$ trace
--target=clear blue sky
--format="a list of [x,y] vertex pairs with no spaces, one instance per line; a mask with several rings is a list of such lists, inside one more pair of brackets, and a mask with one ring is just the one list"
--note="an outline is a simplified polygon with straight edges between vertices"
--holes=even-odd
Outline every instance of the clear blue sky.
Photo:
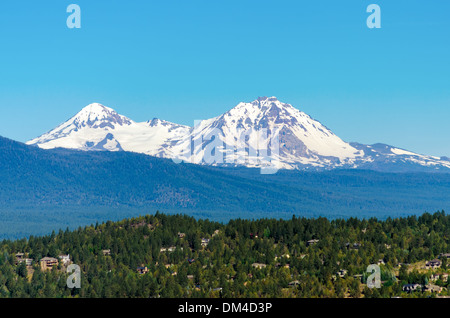
[[[185,0],[143,1],[85,0],[2,1],[0,5],[0,135],[24,142],[45,132],[67,119],[91,102],[100,102],[139,122],[156,117],[191,126],[195,119],[206,119],[223,113],[241,101],[251,101],[260,96],[276,96],[281,100],[292,104],[320,121],[345,140],[366,143],[384,142],[421,153],[450,156],[450,2],[445,0],[391,0],[387,1],[343,0],[292,1],[276,0]],[[66,27],[66,7],[72,3],[80,5],[82,12],[82,28],[77,31]],[[380,4],[382,12],[382,29],[368,29],[366,25],[366,7],[372,3]]]

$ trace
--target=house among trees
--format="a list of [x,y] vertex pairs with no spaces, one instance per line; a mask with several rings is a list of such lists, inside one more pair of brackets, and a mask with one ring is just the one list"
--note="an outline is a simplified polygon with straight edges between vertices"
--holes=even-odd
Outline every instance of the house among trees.
[[439,256],[440,260],[441,258],[445,258],[449,259],[450,257],[450,253],[441,253]]
[[311,246],[319,242],[319,240],[317,239],[313,239],[308,241],[307,242],[307,246]]
[[406,292],[412,292],[417,290],[421,290],[422,289],[422,285],[418,284],[405,284],[407,285],[403,285],[402,290]]
[[286,253],[280,256],[276,255],[275,256],[274,260],[279,260],[277,259],[285,258],[289,259],[290,257],[290,255]]
[[447,282],[448,280],[448,274],[446,273],[439,273],[437,274],[432,274],[430,278],[431,281],[436,281],[440,279],[443,282]]
[[104,256],[108,256],[112,254],[111,253],[110,249],[104,249],[106,250],[102,250],[102,252]]
[[338,275],[342,278],[345,277],[346,273],[347,275],[347,270],[343,269],[342,269],[338,271],[337,274]]
[[259,269],[267,268],[266,267],[267,265],[266,264],[258,263],[254,263],[253,262],[252,267]]
[[17,253],[16,255],[15,253],[16,260],[16,264],[22,264],[20,263],[25,262],[26,266],[31,266],[32,264],[33,259],[28,258],[24,258],[25,254],[23,253]]
[[21,261],[21,262],[25,262],[26,267],[27,266],[31,266],[33,261],[34,260],[30,258],[26,258],[22,260]]
[[345,244],[347,249],[356,250],[358,250],[361,246],[361,244],[359,243],[355,243],[357,242],[353,243],[348,242]]
[[49,270],[51,270],[53,267],[58,265],[58,259],[51,257],[45,257],[40,260],[40,266],[42,271]]
[[165,251],[170,252],[174,252],[176,250],[176,246],[172,246],[167,248],[163,247],[159,250],[161,251],[159,252],[167,252]]
[[433,284],[429,284],[425,286],[424,289],[425,292],[438,293],[440,293],[441,292],[443,288],[439,286]]
[[430,281],[435,281],[439,280],[439,274],[432,274],[430,278]]
[[426,268],[430,268],[435,269],[440,267],[441,265],[441,261],[439,259],[436,259],[432,260],[426,263]]
[[145,267],[143,266],[141,267],[137,267],[137,269],[136,269],[139,274],[145,274],[149,272],[149,270],[145,265]]
[[201,241],[201,246],[204,247],[205,247],[209,244],[210,240],[206,238],[202,238]]
[[385,265],[384,259],[379,259],[377,263],[377,265]]
[[15,256],[16,259],[15,264],[19,264],[25,261],[26,263],[26,260],[31,260],[29,259],[24,258],[25,254],[23,253],[19,253],[15,254]]
[[178,232],[177,236],[178,234],[178,238],[180,238],[180,239],[185,237],[185,233]]

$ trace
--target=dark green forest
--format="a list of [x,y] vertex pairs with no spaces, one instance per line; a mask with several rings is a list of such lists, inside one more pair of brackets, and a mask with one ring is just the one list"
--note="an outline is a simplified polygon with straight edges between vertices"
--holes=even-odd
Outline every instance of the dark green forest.
[[[182,297],[365,297],[442,297],[448,294],[448,283],[444,278],[447,268],[447,257],[442,255],[450,252],[450,216],[443,212],[383,220],[354,218],[329,220],[321,218],[261,219],[256,220],[234,219],[225,224],[183,215],[169,215],[158,213],[114,222],[108,221],[71,231],[67,229],[46,236],[17,240],[3,240],[0,244],[0,297],[96,298],[101,297],[177,298]],[[39,261],[45,257],[57,257],[68,254],[71,262],[81,267],[81,288],[68,288],[66,266],[61,259],[49,269],[42,269]],[[366,267],[371,264],[380,264],[382,288],[368,288],[366,281],[369,274]],[[425,268],[425,262],[437,258],[441,261],[439,268],[431,269]],[[402,291],[407,284],[418,284],[419,288],[414,291]],[[29,259],[30,265],[18,259],[22,257]],[[439,291],[432,291],[429,287],[431,283]],[[439,278],[432,280],[433,274],[440,274]]]
[[262,175],[259,169],[210,167],[190,164],[176,164],[171,160],[126,152],[90,152],[62,149],[44,150],[0,137],[0,239],[22,238],[31,235],[44,235],[61,228],[75,229],[93,222],[111,220],[116,221],[148,211],[164,210],[168,213],[180,213],[221,222],[241,217],[250,218],[272,217],[288,219],[293,215],[310,217],[345,218],[352,216],[363,218],[375,217],[382,219],[445,209],[450,206],[450,173],[388,173],[365,170],[339,170],[316,172],[312,171],[282,170],[273,175]]

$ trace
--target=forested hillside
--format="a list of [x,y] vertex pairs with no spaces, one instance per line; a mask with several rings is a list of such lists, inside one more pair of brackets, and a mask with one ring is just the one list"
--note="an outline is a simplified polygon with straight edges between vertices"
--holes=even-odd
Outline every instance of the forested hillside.
[[[121,221],[97,224],[73,231],[60,231],[47,236],[0,242],[0,297],[394,297],[440,297],[448,294],[447,258],[450,251],[450,217],[441,211],[432,215],[427,213],[419,217],[413,216],[380,221],[376,219],[360,220],[355,218],[330,220],[323,218],[310,219],[293,217],[289,220],[262,219],[253,221],[238,219],[223,224],[181,215],[170,216],[159,213]],[[380,264],[382,287],[370,289],[365,285],[368,274],[366,270],[369,264]],[[66,267],[72,263],[81,266],[81,288],[68,289]],[[440,263],[436,268],[426,267],[426,262],[438,258]],[[43,260],[57,260],[49,268],[43,267]],[[416,291],[407,291],[405,286],[416,286]]]
[[373,216],[381,219],[450,208],[450,174],[426,173],[397,174],[358,170],[339,170],[324,172],[313,172],[282,170],[273,175],[261,175],[259,169],[210,167],[188,164],[176,164],[170,160],[125,152],[89,152],[59,149],[43,150],[0,137],[0,238],[22,238],[31,235],[42,235],[69,226],[71,229],[97,221],[117,220],[159,210],[171,213],[185,213],[196,217],[225,222],[233,218],[258,218],[265,217],[288,218],[293,215],[311,217],[324,216],[331,218],[352,216],[369,218]]

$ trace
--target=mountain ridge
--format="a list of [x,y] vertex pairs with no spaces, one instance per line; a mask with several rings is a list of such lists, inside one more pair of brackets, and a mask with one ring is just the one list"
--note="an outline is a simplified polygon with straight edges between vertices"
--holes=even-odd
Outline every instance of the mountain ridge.
[[450,205],[450,173],[396,173],[357,169],[337,169],[326,171],[280,170],[275,174],[261,175],[259,169],[243,167],[218,167],[186,163],[176,164],[173,160],[124,151],[86,151],[61,148],[55,149],[42,149],[0,137],[0,214],[3,220],[0,225],[0,237],[23,237],[65,227],[92,223],[98,220],[110,220],[158,210],[174,213],[182,212],[197,217],[225,221],[230,218],[261,218],[265,217],[290,218],[293,214],[302,216],[353,217],[367,218],[419,214],[428,211],[447,209]]
[[324,125],[307,114],[289,104],[282,102],[274,97],[260,97],[249,103],[242,102],[221,115],[208,119],[195,122],[193,127],[181,125],[156,118],[139,123],[117,113],[113,109],[97,103],[86,106],[79,113],[49,132],[27,142],[28,145],[36,145],[43,149],[62,148],[77,149],[89,151],[128,151],[198,164],[218,166],[275,167],[275,171],[280,169],[321,170],[341,168],[383,169],[383,165],[393,171],[443,171],[450,172],[450,160],[419,154],[396,147],[382,144],[366,145],[355,142],[345,142]]

